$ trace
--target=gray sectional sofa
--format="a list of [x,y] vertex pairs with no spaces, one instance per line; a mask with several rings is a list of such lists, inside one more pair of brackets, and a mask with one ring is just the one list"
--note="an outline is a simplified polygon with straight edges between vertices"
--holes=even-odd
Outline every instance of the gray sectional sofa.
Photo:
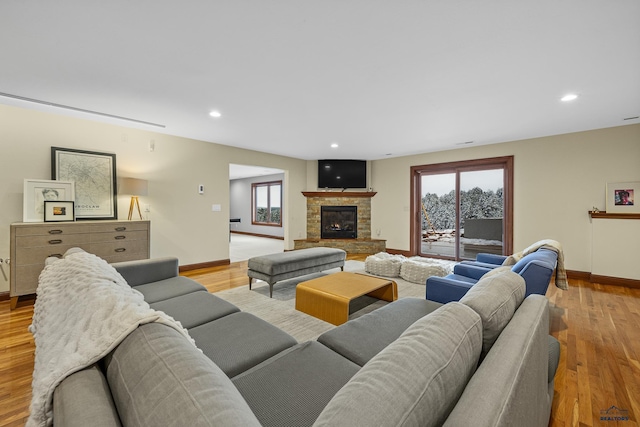
[[479,282],[460,301],[444,305],[424,299],[406,297],[326,332],[316,340],[299,343],[287,333],[213,295],[196,282],[178,275],[178,259],[170,258],[119,263],[113,265],[134,289],[139,290],[151,307],[163,311],[181,322],[195,342],[197,348],[173,328],[150,322],[137,327],[103,359],[61,381],[53,395],[53,426],[279,426],[492,426],[548,426],[553,392],[553,377],[558,363],[559,345],[549,334],[548,302],[544,296],[534,295],[524,298],[524,279],[510,271]]

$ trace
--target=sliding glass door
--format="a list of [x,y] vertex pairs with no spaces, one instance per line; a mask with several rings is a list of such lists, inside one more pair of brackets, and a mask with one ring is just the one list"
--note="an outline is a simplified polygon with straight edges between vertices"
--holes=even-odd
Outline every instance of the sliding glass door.
[[421,256],[429,256],[455,260],[472,259],[480,252],[502,254],[510,253],[512,242],[512,157],[507,157],[441,164],[417,166],[412,168],[413,217],[415,221],[412,227],[412,251]]

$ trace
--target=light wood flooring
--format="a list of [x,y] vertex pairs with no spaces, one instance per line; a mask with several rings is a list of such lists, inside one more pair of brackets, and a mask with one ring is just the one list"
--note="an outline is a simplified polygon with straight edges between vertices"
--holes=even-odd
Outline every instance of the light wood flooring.
[[[550,423],[551,427],[578,426],[611,426],[638,427],[640,412],[640,289],[594,284],[585,281],[570,279],[570,289],[564,292],[551,285],[546,296],[550,299],[551,333],[561,342],[561,359],[555,382],[555,392]],[[33,369],[34,343],[28,329],[33,312],[33,301],[20,301],[16,310],[10,311],[8,300],[0,303],[0,426],[23,426],[29,411],[31,375]],[[225,266],[188,272],[184,274],[197,280],[213,292],[248,284],[246,261]],[[629,421],[601,421],[605,411],[612,407],[618,408],[617,416],[628,415]],[[348,258],[364,261],[365,255],[353,255]]]

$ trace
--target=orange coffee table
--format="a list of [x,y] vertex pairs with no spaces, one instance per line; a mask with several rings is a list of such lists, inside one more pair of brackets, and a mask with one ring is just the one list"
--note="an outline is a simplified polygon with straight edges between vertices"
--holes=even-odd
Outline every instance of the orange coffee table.
[[366,295],[387,301],[395,301],[397,297],[397,284],[392,280],[354,273],[346,272],[339,272],[315,279],[299,283],[296,288],[296,298],[295,309],[338,326],[348,320],[350,301],[361,296]]

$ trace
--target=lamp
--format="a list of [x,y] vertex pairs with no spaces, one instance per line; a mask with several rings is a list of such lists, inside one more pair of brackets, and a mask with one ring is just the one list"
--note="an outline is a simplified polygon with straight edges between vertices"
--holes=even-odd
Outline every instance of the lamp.
[[147,180],[132,178],[123,178],[121,182],[120,189],[120,194],[131,195],[130,207],[129,211],[128,220],[131,220],[134,209],[136,206],[141,220],[143,220],[139,204],[138,196],[146,196],[148,193],[148,182]]

